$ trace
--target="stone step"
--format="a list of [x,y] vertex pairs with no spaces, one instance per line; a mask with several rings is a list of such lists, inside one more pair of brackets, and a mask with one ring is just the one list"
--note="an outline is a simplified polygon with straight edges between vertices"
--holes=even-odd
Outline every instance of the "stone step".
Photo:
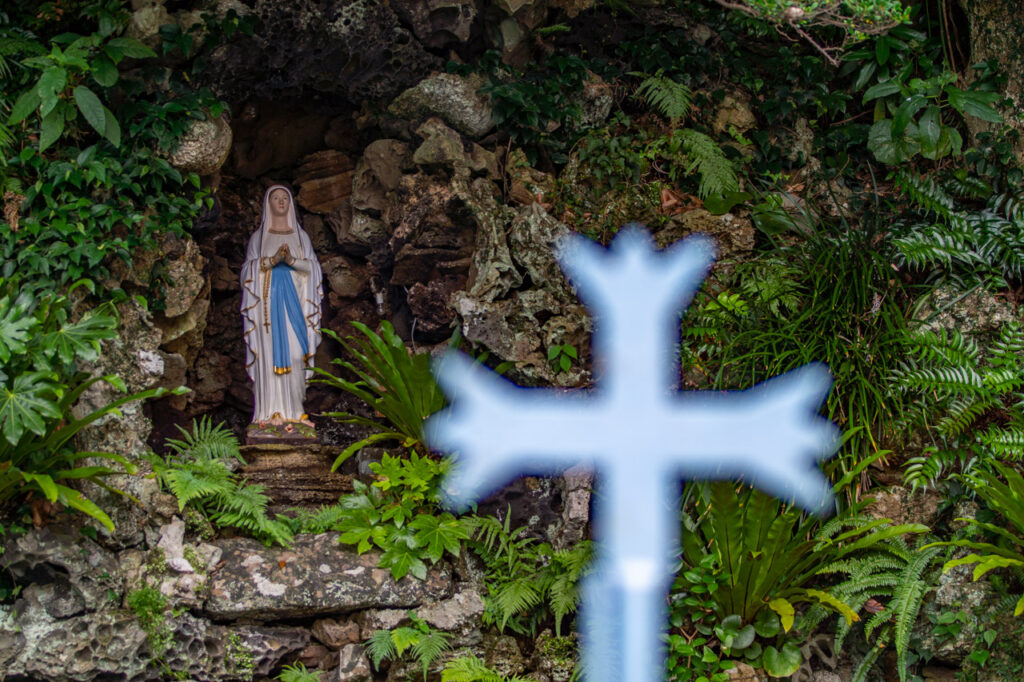
[[329,471],[332,464],[343,448],[316,444],[303,445],[285,444],[244,445],[239,449],[247,464],[236,472],[251,484],[263,485],[265,494],[272,500],[267,509],[271,515],[282,512],[289,507],[313,508],[336,503],[340,495],[353,492],[353,476]]

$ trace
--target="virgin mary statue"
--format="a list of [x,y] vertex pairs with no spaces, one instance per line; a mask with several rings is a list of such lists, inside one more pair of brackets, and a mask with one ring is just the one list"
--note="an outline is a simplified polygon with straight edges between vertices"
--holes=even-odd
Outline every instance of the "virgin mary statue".
[[253,422],[263,427],[268,421],[275,425],[298,422],[313,426],[303,408],[307,380],[312,375],[313,357],[321,339],[320,328],[322,289],[322,271],[313,251],[310,239],[299,224],[291,192],[282,185],[274,185],[265,192],[260,228],[251,236],[241,273],[242,295],[241,309],[246,350],[246,367],[248,375],[254,383],[254,404]]

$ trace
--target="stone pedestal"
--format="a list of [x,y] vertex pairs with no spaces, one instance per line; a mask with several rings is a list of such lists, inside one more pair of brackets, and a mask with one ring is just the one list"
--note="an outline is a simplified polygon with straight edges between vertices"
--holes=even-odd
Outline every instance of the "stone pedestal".
[[237,472],[250,483],[262,485],[266,494],[272,501],[268,508],[270,514],[279,513],[290,507],[314,507],[336,503],[339,496],[353,491],[352,480],[354,476],[330,472],[331,465],[340,452],[341,448],[312,444],[269,444],[241,446],[240,452],[248,463]]
[[261,426],[256,423],[252,423],[246,428],[245,445],[280,444],[295,446],[305,446],[318,443],[315,428],[299,422],[289,422],[279,425],[273,425],[268,422]]

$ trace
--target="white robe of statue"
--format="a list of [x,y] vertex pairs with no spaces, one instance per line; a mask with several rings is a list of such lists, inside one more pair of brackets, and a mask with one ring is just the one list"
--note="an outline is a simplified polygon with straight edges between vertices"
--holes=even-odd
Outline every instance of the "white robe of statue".
[[[243,333],[246,349],[246,370],[254,385],[254,403],[253,422],[309,421],[303,409],[307,379],[312,375],[313,357],[320,340],[322,273],[307,233],[299,225],[292,195],[287,188],[276,184],[268,189],[263,200],[263,209],[260,227],[250,238],[241,274]],[[287,335],[287,361],[275,368],[274,360],[272,275],[274,265],[286,267],[296,294],[304,323],[305,353],[292,323],[284,324]],[[285,355],[282,345],[278,359]]]

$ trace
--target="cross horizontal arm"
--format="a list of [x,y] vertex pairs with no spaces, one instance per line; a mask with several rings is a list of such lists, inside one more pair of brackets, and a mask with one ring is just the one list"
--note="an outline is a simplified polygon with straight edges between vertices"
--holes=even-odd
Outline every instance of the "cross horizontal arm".
[[624,405],[601,394],[563,394],[547,389],[519,388],[459,354],[448,354],[434,371],[452,406],[428,420],[424,430],[429,444],[436,449],[458,453],[458,463],[446,487],[452,502],[460,507],[494,490],[522,473],[553,474],[582,461],[591,462],[603,475],[618,477],[637,467],[657,476],[715,479],[739,478],[783,499],[792,500],[808,510],[822,511],[832,497],[827,481],[815,464],[833,450],[838,436],[835,426],[815,413],[831,382],[823,365],[809,365],[743,392],[665,394],[657,400],[633,405],[626,419]]

